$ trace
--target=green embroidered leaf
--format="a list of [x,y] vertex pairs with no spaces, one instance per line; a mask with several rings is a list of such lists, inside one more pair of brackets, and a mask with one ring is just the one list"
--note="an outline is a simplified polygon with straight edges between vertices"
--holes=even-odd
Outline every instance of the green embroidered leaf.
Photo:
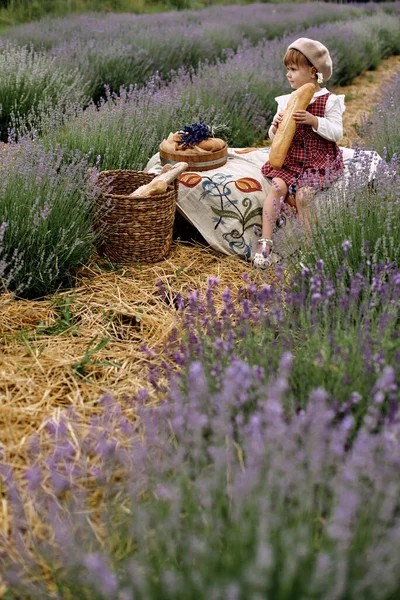
[[247,209],[244,215],[244,222],[245,224],[249,222],[251,220],[261,215],[262,215],[262,208],[260,207],[258,207],[252,210]]
[[231,211],[224,209],[218,209],[214,207],[211,207],[212,211],[217,215],[224,218],[231,218],[236,220],[242,222],[242,219],[241,219],[239,214],[233,211]]

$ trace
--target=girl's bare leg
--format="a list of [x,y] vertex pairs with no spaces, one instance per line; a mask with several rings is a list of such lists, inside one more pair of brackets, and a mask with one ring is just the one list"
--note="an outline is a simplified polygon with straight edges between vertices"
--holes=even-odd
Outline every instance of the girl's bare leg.
[[[274,225],[279,215],[281,200],[286,198],[288,191],[288,187],[285,181],[279,178],[274,178],[269,192],[264,201],[262,219],[262,238],[271,240],[273,232]],[[264,247],[260,244],[257,251],[261,252]]]
[[299,189],[296,193],[295,198],[299,221],[304,227],[307,232],[311,232],[310,219],[310,215],[309,204],[315,192],[312,188],[304,187]]

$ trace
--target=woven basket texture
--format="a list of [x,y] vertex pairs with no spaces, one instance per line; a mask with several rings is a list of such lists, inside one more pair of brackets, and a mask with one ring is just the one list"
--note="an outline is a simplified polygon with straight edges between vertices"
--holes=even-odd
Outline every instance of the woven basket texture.
[[99,173],[99,186],[105,185],[107,191],[99,196],[95,204],[95,228],[99,233],[99,240],[97,250],[101,256],[106,256],[114,262],[123,264],[146,263],[158,262],[167,256],[171,248],[178,190],[178,179],[168,186],[166,193],[147,198],[132,198],[128,196],[139,187],[149,183],[156,175],[132,170],[110,170]]

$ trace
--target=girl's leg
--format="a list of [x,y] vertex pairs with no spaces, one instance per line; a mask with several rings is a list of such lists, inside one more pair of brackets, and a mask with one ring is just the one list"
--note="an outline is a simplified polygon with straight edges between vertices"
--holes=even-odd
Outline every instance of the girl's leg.
[[273,244],[272,237],[274,225],[279,215],[281,200],[286,198],[288,191],[288,186],[281,178],[274,178],[269,192],[264,201],[262,217],[262,236],[258,242],[257,250],[253,257],[253,264],[255,267],[265,269],[271,264],[271,260],[269,256]]
[[300,223],[303,225],[305,230],[309,232],[311,231],[310,222],[310,211],[308,206],[315,192],[313,188],[303,187],[298,189],[295,196],[296,206]]
[[[288,191],[288,186],[285,181],[279,178],[274,178],[269,192],[264,201],[262,219],[262,239],[267,239],[272,240],[272,236],[275,223],[279,215],[281,200],[286,198]],[[258,250],[259,252],[263,249],[259,247]]]

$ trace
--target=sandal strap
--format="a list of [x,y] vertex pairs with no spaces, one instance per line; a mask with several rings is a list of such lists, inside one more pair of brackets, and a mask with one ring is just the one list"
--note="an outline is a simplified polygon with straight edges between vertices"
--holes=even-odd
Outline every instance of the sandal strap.
[[258,238],[258,243],[263,245],[267,245],[271,247],[272,248],[274,244],[273,240],[268,238],[260,238],[259,240]]

